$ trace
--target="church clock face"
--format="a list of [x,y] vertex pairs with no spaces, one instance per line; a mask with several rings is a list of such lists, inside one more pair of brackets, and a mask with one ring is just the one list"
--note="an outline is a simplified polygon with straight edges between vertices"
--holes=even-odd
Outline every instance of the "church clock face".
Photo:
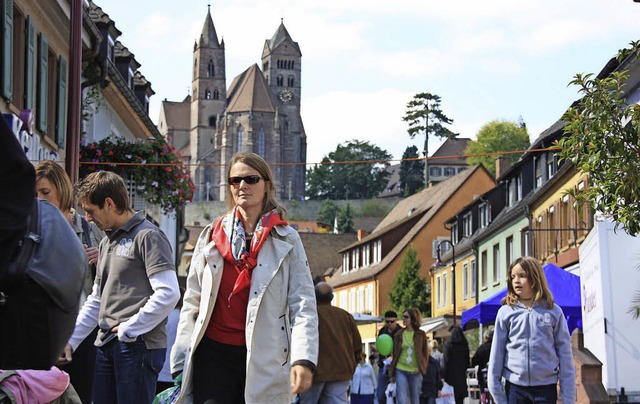
[[279,92],[278,96],[280,100],[284,103],[288,103],[289,102],[293,99],[293,95],[291,91],[287,90],[283,90]]

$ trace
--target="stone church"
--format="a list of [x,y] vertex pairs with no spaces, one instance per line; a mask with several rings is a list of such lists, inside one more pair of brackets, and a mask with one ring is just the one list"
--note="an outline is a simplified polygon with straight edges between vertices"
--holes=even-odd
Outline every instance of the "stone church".
[[305,188],[306,139],[300,111],[301,83],[301,53],[298,43],[293,41],[282,21],[271,39],[265,40],[261,58],[262,67],[254,64],[235,77],[227,89],[225,65],[225,43],[218,39],[211,14],[209,9],[200,37],[194,45],[191,95],[178,102],[163,100],[158,127],[190,166],[192,180],[196,188],[194,201],[224,200],[226,196],[227,180],[227,164],[235,153],[241,151],[252,151],[262,156],[270,165],[274,173],[278,198],[283,200],[304,198]]

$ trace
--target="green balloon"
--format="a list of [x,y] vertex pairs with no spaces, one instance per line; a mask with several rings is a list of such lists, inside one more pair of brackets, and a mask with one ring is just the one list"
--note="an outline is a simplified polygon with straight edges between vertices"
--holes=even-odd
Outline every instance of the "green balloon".
[[376,347],[378,351],[381,355],[387,356],[390,355],[393,349],[393,340],[391,336],[387,334],[382,334],[377,338],[376,343]]

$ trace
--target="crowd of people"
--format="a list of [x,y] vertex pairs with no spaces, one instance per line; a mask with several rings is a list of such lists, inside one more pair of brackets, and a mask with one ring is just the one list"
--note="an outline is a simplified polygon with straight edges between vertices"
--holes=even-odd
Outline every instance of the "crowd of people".
[[[86,280],[74,329],[56,365],[49,371],[72,397],[68,402],[97,403],[151,403],[158,391],[159,374],[164,364],[176,381],[174,403],[348,403],[387,403],[431,404],[441,397],[445,383],[453,387],[455,403],[462,403],[467,393],[467,369],[472,365],[489,371],[480,381],[498,403],[556,402],[558,382],[564,403],[575,402],[575,374],[566,322],[548,287],[539,261],[529,257],[518,258],[509,267],[508,293],[497,316],[494,333],[485,333],[485,341],[471,359],[469,345],[461,327],[453,326],[441,352],[438,343],[421,331],[422,318],[418,308],[403,308],[400,322],[396,311],[387,311],[379,335],[388,335],[394,342],[389,356],[375,352],[367,359],[355,320],[348,312],[331,305],[334,290],[325,282],[314,284],[299,234],[287,223],[285,210],[276,199],[272,171],[264,159],[253,153],[237,153],[228,165],[227,213],[204,228],[196,244],[182,298],[168,237],[141,213],[132,211],[125,183],[119,175],[105,170],[91,174],[73,187],[64,170],[54,161],[37,164],[31,190],[25,190],[26,200],[35,195],[54,204],[72,227],[85,250]],[[5,385],[29,390],[27,373],[16,383],[22,374],[2,372]],[[1,239],[3,252],[18,248],[13,235],[22,227],[10,220],[14,233]],[[173,327],[172,344],[167,341],[167,319],[173,311]],[[15,212],[17,207],[1,205],[3,218]],[[13,133],[1,133],[3,145],[12,142]],[[75,208],[76,197],[84,217]],[[163,379],[163,388],[172,385]],[[32,175],[23,167],[27,179]]]

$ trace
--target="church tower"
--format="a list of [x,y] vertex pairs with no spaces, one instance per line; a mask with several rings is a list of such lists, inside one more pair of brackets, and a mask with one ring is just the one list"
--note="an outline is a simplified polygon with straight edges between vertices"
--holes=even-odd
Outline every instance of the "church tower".
[[301,53],[298,43],[294,42],[281,19],[281,23],[272,38],[265,41],[262,54],[262,70],[271,93],[275,96],[278,111],[279,137],[279,156],[278,160],[282,165],[275,169],[277,178],[281,180],[279,193],[282,199],[296,199],[304,197],[305,191],[306,136],[302,122],[300,105],[301,95]]
[[191,169],[192,180],[196,188],[194,200],[212,200],[212,195],[210,189],[214,187],[213,168],[202,164],[210,164],[214,162],[215,139],[214,135],[225,110],[227,102],[226,89],[225,57],[224,40],[219,42],[209,8],[199,40],[194,44],[193,57],[193,69],[190,122],[190,144],[191,162],[195,164]]

